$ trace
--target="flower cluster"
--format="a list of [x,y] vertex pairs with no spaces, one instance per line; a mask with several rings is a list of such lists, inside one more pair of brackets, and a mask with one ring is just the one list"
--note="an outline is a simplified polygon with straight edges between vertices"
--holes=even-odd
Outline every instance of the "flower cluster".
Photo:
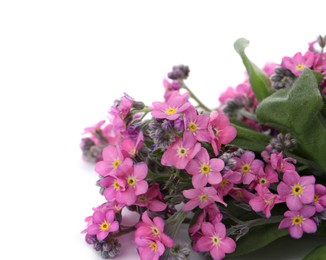
[[[117,237],[128,232],[134,232],[134,244],[141,259],[188,259],[190,247],[195,251],[210,255],[214,259],[222,259],[228,254],[235,254],[250,233],[263,236],[268,231],[258,229],[263,226],[277,235],[271,241],[287,233],[298,240],[305,233],[315,233],[319,227],[325,225],[326,213],[326,189],[325,185],[326,169],[325,159],[326,153],[326,104],[326,56],[323,52],[326,38],[321,36],[309,45],[309,49],[303,54],[299,52],[292,57],[283,57],[281,64],[269,63],[261,70],[249,60],[244,51],[249,42],[240,38],[235,44],[236,51],[240,54],[248,73],[248,78],[236,87],[230,87],[219,97],[220,105],[212,110],[206,107],[194,94],[185,83],[190,71],[188,67],[183,65],[175,66],[163,82],[165,88],[164,101],[154,101],[150,107],[136,101],[126,94],[114,103],[108,114],[108,119],[85,129],[81,145],[84,160],[95,163],[95,170],[99,177],[97,184],[106,202],[94,209],[93,215],[86,218],[87,225],[85,239],[105,258],[113,257],[119,253],[121,246]],[[191,245],[181,245],[173,242],[181,224],[187,224]],[[139,220],[135,226],[124,226],[122,222],[124,210],[138,212]]]

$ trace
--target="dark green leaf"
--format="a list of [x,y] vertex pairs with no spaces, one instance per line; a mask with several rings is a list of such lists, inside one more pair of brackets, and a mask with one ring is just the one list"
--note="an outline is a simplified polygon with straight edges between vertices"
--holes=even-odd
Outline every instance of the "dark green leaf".
[[249,81],[257,99],[257,100],[261,101],[272,93],[270,81],[267,75],[259,68],[253,63],[249,60],[245,53],[245,48],[249,46],[249,41],[243,38],[239,38],[234,44],[234,47],[238,54],[240,55],[249,77]]
[[314,73],[310,69],[305,69],[299,78],[295,82],[291,88],[279,90],[275,93],[261,102],[258,107],[256,112],[258,120],[262,123],[268,124],[282,132],[289,132],[293,134],[298,143],[298,150],[302,151],[307,159],[314,161],[326,174],[326,123],[320,112],[323,106],[323,102]]
[[254,227],[244,236],[240,238],[237,242],[237,244],[236,251],[229,256],[237,256],[244,255],[257,250],[284,236],[288,235],[288,230],[284,229],[280,230],[278,228],[278,224],[267,224],[269,225],[265,225]]
[[321,245],[317,247],[313,250],[306,256],[302,259],[305,260],[322,260],[326,259],[326,245]]

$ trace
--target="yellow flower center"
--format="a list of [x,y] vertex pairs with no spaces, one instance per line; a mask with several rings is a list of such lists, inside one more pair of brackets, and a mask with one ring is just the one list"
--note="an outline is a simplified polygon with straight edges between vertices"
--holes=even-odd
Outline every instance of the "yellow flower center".
[[201,165],[201,172],[206,175],[207,174],[211,173],[210,172],[210,165],[204,163],[204,164]]
[[296,70],[300,70],[299,71],[303,70],[305,66],[303,64],[300,64],[296,65]]
[[181,157],[183,157],[187,155],[188,151],[188,149],[183,147],[181,147],[177,150],[177,154]]
[[165,113],[168,115],[172,115],[176,113],[177,111],[177,109],[173,107],[169,107],[169,108],[165,110]]
[[156,236],[159,236],[160,234],[160,233],[157,227],[155,226],[154,225],[151,229],[153,234]]
[[207,194],[203,194],[199,196],[200,201],[206,201],[208,199],[208,195]]
[[259,184],[263,185],[267,183],[267,179],[263,177],[259,179]]
[[135,186],[136,185],[136,181],[135,177],[131,176],[130,175],[127,179],[127,182],[129,186]]
[[156,243],[154,242],[150,242],[150,246],[153,251],[157,251],[158,249],[158,247]]
[[302,194],[303,188],[301,185],[294,185],[292,188],[292,194],[296,196],[300,196]]
[[316,193],[314,196],[314,201],[315,203],[319,202],[319,197]]
[[193,122],[190,122],[188,125],[188,129],[192,132],[196,132],[198,127],[197,128],[197,124]]
[[106,221],[105,221],[101,223],[100,226],[100,230],[103,231],[107,231],[110,227],[110,223],[109,223]]
[[113,186],[115,190],[120,190],[120,185],[117,181],[116,179],[113,183]]
[[211,236],[213,237],[211,238],[214,245],[217,246],[219,244],[220,240],[218,236],[217,235],[213,235],[215,236]]
[[121,164],[121,160],[119,159],[118,159],[114,160],[114,162],[112,164],[113,168],[115,169]]
[[229,182],[228,179],[224,178],[223,178],[220,184],[220,185],[223,189],[228,183]]
[[301,225],[303,221],[303,218],[299,215],[297,216],[292,217],[291,221],[292,219],[292,225]]
[[248,173],[250,170],[251,169],[249,164],[244,164],[241,168],[242,172],[244,173]]

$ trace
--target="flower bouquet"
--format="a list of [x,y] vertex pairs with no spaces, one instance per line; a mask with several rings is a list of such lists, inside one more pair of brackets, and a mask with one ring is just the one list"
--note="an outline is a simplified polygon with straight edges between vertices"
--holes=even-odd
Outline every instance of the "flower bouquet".
[[[134,100],[126,94],[114,103],[108,114],[108,118],[85,130],[81,145],[84,160],[95,162],[95,171],[99,174],[98,187],[106,202],[93,209],[93,214],[86,218],[85,238],[104,259],[116,256],[120,250],[119,236],[128,232],[134,232],[134,244],[141,259],[187,259],[192,249],[214,259],[222,259],[227,255],[241,255],[258,249],[281,237],[289,235],[294,239],[300,239],[305,233],[326,236],[326,76],[326,56],[323,52],[326,42],[326,37],[319,36],[317,40],[310,43],[307,51],[303,54],[299,52],[292,57],[283,57],[280,64],[269,63],[261,70],[244,54],[249,42],[243,38],[236,41],[234,45],[246,68],[247,78],[235,88],[229,87],[219,96],[220,105],[213,109],[206,107],[195,95],[185,83],[190,69],[183,65],[175,66],[163,83],[165,88],[164,101],[154,101],[150,106]],[[134,226],[124,226],[122,213],[125,209],[139,214],[139,222]],[[190,244],[176,244],[175,238],[181,225],[187,225]],[[326,258],[326,245],[317,248],[308,255],[306,259]]]

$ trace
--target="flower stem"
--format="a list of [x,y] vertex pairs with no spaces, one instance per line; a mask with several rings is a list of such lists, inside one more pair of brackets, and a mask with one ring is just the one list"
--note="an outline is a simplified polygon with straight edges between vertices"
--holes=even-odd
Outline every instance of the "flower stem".
[[200,101],[194,93],[187,87],[183,81],[181,83],[182,88],[183,88],[189,93],[191,98],[192,98],[197,102],[199,106],[208,112],[209,112],[213,111],[210,109]]

